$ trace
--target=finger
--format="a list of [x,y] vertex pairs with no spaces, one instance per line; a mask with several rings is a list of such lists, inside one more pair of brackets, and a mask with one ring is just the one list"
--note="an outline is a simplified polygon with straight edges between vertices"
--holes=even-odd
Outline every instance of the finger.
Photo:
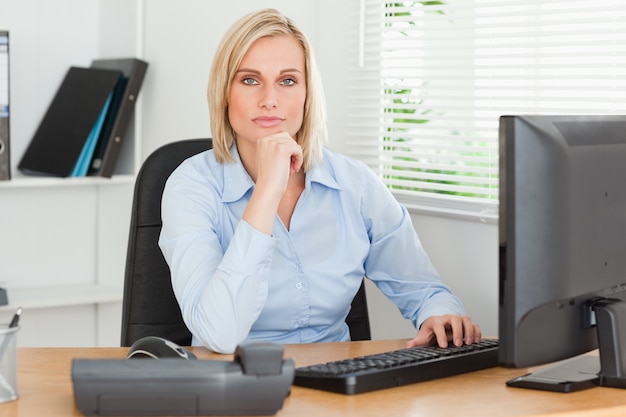
[[279,152],[289,157],[289,173],[290,175],[299,170],[303,163],[303,153],[302,148],[290,135],[285,132],[278,132],[277,134],[267,137],[266,143],[270,144],[271,146],[268,150],[269,152],[274,153]]
[[463,345],[463,336],[464,332],[463,319],[459,316],[453,315],[448,318],[451,329],[452,337],[452,341],[454,345],[458,347]]
[[407,342],[407,347],[426,346],[430,345],[433,341],[434,335],[430,330],[426,330],[426,327],[422,326],[418,332],[415,338]]
[[299,171],[303,164],[303,156],[301,147],[297,144],[296,151],[291,155],[290,174],[291,175],[294,173]]
[[477,324],[473,324],[474,330],[474,343],[478,343],[481,341],[482,337],[482,331],[479,325]]
[[[408,347],[421,346],[428,346],[432,344],[439,343],[437,339],[437,335],[434,329],[440,321],[440,316],[431,316],[426,319],[419,327],[417,336],[412,340],[407,343]],[[443,324],[439,324],[439,325],[445,334],[445,330]]]
[[272,173],[278,173],[281,169],[285,169],[284,173],[290,175],[300,169],[303,163],[302,148],[290,136],[282,132],[280,132],[274,135],[261,138],[257,141],[257,166],[259,171]]
[[470,317],[468,316],[463,316],[462,319],[462,323],[464,342],[466,344],[472,344],[474,341],[474,326]]
[[409,348],[421,346],[425,346],[422,343],[422,339],[419,335],[414,338],[410,340],[406,343],[406,347]]
[[472,319],[467,316],[463,316],[461,319],[461,328],[463,332],[463,337],[462,341],[467,345],[471,345],[474,341],[474,324],[472,323]]
[[438,346],[443,348],[447,347],[449,342],[448,338],[447,323],[439,317],[431,322],[432,330]]

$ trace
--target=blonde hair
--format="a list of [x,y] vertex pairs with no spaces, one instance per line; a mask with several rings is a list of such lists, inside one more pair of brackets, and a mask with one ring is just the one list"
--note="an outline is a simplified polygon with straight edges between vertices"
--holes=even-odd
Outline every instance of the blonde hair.
[[305,172],[322,161],[322,146],[326,139],[326,117],[324,95],[320,77],[311,47],[305,35],[290,19],[273,9],[264,9],[246,15],[233,24],[223,37],[213,60],[207,92],[210,116],[211,133],[213,138],[213,147],[217,160],[221,163],[235,161],[229,150],[237,137],[228,118],[229,93],[234,76],[244,56],[253,43],[263,37],[288,35],[294,37],[302,47],[305,59],[306,83],[306,95],[302,125],[295,138],[303,150],[303,168]]

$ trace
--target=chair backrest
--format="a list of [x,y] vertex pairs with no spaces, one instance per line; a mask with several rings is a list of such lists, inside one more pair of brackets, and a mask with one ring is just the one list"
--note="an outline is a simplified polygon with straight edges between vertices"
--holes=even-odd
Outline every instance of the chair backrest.
[[[191,139],[169,143],[154,151],[143,164],[137,176],[135,186],[127,254],[123,300],[121,346],[130,346],[135,341],[146,336],[160,336],[183,346],[190,346],[192,336],[183,321],[179,307],[172,290],[169,268],[158,245],[158,240],[161,229],[161,198],[165,183],[170,174],[187,158],[212,147],[212,139]],[[346,322],[350,328],[352,340],[367,340],[371,338],[369,319],[364,283],[354,299]]]
[[136,340],[146,336],[161,336],[184,346],[191,345],[191,334],[183,322],[180,310],[171,286],[170,271],[158,245],[158,240],[161,229],[161,199],[166,180],[174,170],[187,158],[212,147],[212,139],[190,139],[166,144],[153,152],[144,162],[137,176],[135,185],[126,263],[122,317],[121,346],[129,346]]
[[345,320],[350,330],[351,338],[352,341],[365,340],[371,340],[371,333],[365,286],[365,281],[362,281],[361,285],[351,304],[351,309]]

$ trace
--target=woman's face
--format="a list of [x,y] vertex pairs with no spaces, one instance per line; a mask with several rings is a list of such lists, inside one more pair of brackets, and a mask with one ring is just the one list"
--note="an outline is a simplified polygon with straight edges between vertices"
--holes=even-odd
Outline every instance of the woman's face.
[[302,124],[306,94],[305,56],[301,46],[292,36],[274,36],[261,38],[254,42],[245,55],[234,77],[229,94],[228,116],[230,124],[236,133],[238,145],[243,146],[242,140],[255,145],[258,138],[285,131],[294,139]]

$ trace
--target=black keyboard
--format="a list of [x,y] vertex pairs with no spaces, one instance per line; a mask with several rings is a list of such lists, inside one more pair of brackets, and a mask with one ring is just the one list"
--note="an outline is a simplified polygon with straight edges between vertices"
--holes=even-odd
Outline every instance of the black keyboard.
[[403,349],[297,368],[295,372],[295,385],[350,395],[425,381],[498,366],[498,339],[484,339],[480,343],[458,347],[441,348],[437,347],[419,347]]

